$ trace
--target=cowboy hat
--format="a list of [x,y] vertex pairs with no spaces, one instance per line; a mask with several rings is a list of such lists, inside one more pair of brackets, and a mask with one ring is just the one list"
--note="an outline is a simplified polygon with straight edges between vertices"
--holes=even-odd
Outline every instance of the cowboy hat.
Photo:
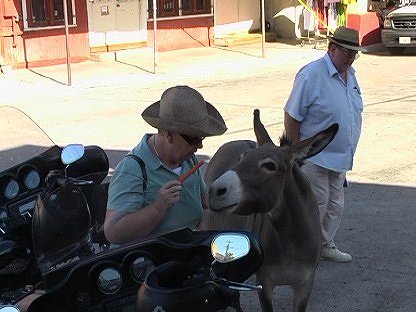
[[152,126],[158,129],[167,130],[194,137],[203,137],[219,135],[224,133],[227,129],[223,118],[213,105],[206,101],[198,91],[188,86],[177,86],[166,89],[163,93],[160,100],[152,104],[142,112],[142,116],[145,121]]
[[359,33],[357,30],[341,26],[336,29],[334,33],[328,36],[328,40],[333,43],[342,47],[349,49],[349,50],[360,51],[366,52],[366,50],[359,45]]

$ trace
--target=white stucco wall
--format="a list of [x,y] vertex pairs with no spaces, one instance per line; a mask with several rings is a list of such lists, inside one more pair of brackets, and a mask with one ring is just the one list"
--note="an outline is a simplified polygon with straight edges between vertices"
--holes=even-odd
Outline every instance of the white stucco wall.
[[214,0],[215,18],[215,29],[214,31],[216,38],[230,33],[246,33],[250,31],[260,30],[260,1],[252,0]]

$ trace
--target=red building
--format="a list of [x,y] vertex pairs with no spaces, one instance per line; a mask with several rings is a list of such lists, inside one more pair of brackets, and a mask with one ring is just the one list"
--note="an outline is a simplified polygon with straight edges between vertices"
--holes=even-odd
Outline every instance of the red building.
[[[109,51],[153,45],[153,0],[144,1],[136,0],[67,0],[69,33],[68,37],[71,62],[89,59],[91,52]],[[15,68],[41,66],[50,64],[65,63],[67,56],[63,0],[0,0],[0,67],[7,66]],[[210,45],[213,37],[214,15],[214,0],[157,0],[157,42],[158,50],[168,50],[180,48],[206,46]]]
[[[0,0],[0,65],[6,65],[16,68],[20,67],[46,65],[53,63],[61,63],[66,61],[66,46],[63,8],[62,0]],[[71,60],[86,60],[89,56],[88,34],[86,0],[68,0],[68,13],[69,37],[71,44]]]

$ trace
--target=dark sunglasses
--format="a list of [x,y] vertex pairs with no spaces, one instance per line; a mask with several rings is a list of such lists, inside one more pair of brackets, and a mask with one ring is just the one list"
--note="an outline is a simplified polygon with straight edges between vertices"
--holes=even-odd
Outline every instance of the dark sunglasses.
[[355,59],[355,60],[359,58],[359,56],[358,51],[346,49],[346,48],[339,46],[338,47],[347,59]]
[[191,137],[186,135],[180,134],[180,135],[189,145],[194,146],[199,146],[205,138],[206,137]]

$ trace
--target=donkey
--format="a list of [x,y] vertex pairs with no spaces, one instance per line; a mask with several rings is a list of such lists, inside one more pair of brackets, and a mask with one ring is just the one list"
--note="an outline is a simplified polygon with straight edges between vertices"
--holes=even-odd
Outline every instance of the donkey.
[[205,177],[209,192],[209,207],[202,221],[202,228],[219,229],[244,229],[256,233],[260,239],[264,253],[264,260],[256,275],[257,282],[263,286],[263,290],[259,292],[259,299],[263,312],[273,311],[272,301],[274,288],[278,285],[290,285],[293,289],[293,311],[305,311],[313,286],[316,268],[320,258],[321,241],[319,215],[317,201],[309,182],[299,168],[299,163],[323,150],[332,140],[338,129],[337,123],[310,138],[292,145],[284,135],[280,140],[281,147],[274,145],[260,119],[259,109],[254,111],[254,130],[257,142],[242,140],[229,142],[220,147],[210,161],[206,170]]

